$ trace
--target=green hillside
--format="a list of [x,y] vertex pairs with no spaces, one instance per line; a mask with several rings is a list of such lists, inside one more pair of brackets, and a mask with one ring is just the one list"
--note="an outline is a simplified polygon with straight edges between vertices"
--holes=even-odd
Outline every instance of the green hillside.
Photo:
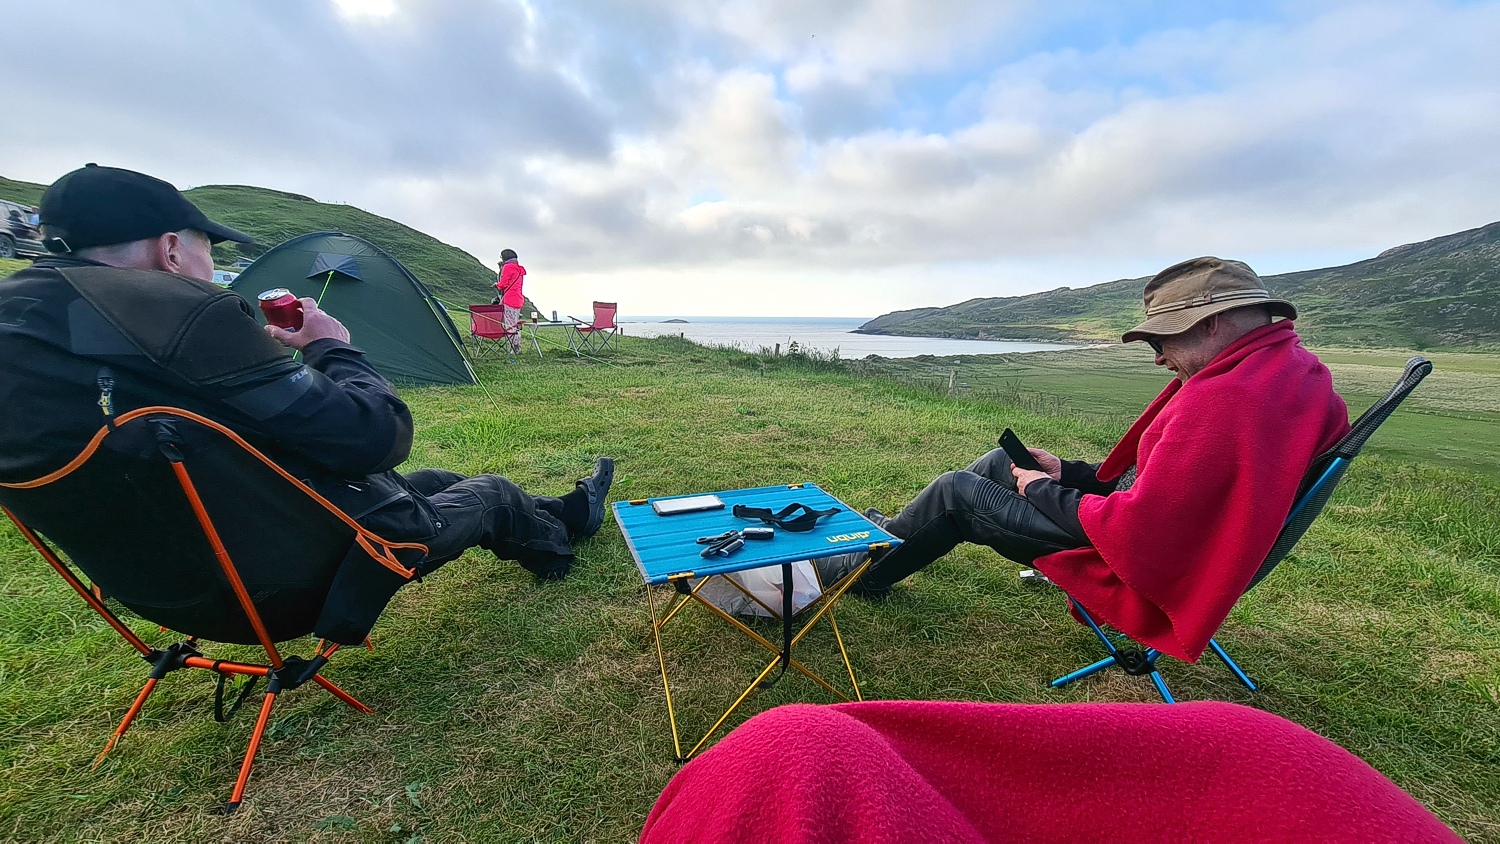
[[28,205],[37,205],[46,186],[33,183],[13,180],[0,175],[0,199],[3,199]]
[[866,323],[858,330],[865,333],[955,337],[985,339],[1093,340],[1118,339],[1120,333],[1140,321],[1140,301],[1145,279],[1126,279],[1078,289],[1062,288],[1018,297],[973,299],[951,306],[899,311],[878,317]]
[[[1389,250],[1376,257],[1349,265],[1265,277],[1273,294],[1291,299],[1301,310],[1298,329],[1309,343],[1324,346],[1478,349],[1500,348],[1500,222],[1483,227]],[[951,306],[900,311],[878,317],[860,328],[867,333],[1009,339],[1117,341],[1121,333],[1141,320],[1141,294],[1146,278],[1113,281],[1080,289],[1063,288],[1019,297],[974,299]]]
[[[315,231],[338,231],[368,239],[398,259],[439,297],[457,305],[491,301],[496,271],[467,253],[401,223],[346,205],[322,203],[301,195],[258,187],[231,185],[213,185],[191,189],[185,194],[210,217],[254,236],[257,242],[249,245],[226,243],[215,247],[215,261],[225,268],[241,257],[253,258],[275,245],[296,236]],[[37,203],[45,186],[0,177],[0,198],[31,204]]]

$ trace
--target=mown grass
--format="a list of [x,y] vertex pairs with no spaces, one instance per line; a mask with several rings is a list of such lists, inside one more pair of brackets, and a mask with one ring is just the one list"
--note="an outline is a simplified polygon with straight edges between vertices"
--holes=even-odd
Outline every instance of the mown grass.
[[[241,813],[226,820],[212,811],[228,792],[251,724],[246,716],[224,727],[207,717],[212,685],[202,676],[171,676],[126,740],[97,772],[88,765],[144,678],[144,665],[5,528],[0,545],[0,837],[23,840],[632,841],[656,795],[675,771],[642,585],[614,524],[579,549],[580,563],[566,582],[539,586],[517,567],[475,551],[399,595],[375,630],[375,652],[341,652],[328,674],[378,711],[358,717],[310,687],[284,698]],[[560,353],[482,369],[486,387],[404,390],[420,425],[411,465],[500,472],[539,492],[561,492],[601,453],[619,461],[614,499],[813,479],[854,506],[896,507],[939,472],[965,464],[1009,423],[1037,445],[1080,457],[1102,457],[1140,402],[1124,380],[1112,405],[1102,384],[1089,410],[948,397],[895,382],[850,375],[843,365],[705,349],[678,341],[627,339],[621,354],[602,364]],[[1500,841],[1500,551],[1496,528],[1500,482],[1483,474],[1388,457],[1379,450],[1356,464],[1340,493],[1288,563],[1235,609],[1220,638],[1264,688],[1250,695],[1215,661],[1166,667],[1168,680],[1182,697],[1246,702],[1306,725],[1368,760],[1473,841]],[[1066,618],[1058,592],[1023,586],[1014,569],[986,548],[964,547],[912,579],[882,604],[848,600],[838,616],[868,697],[1011,701],[1152,700],[1149,685],[1109,675],[1054,692],[1045,681],[1096,656],[1090,634]],[[687,615],[667,644],[685,732],[701,731],[763,661],[759,650],[701,613]],[[750,701],[745,715],[792,700],[827,700],[814,685],[790,676]],[[811,637],[803,656],[832,677],[838,672],[827,632]],[[1394,426],[1376,438],[1388,450],[1408,436]],[[169,640],[146,623],[135,628],[158,643]],[[1469,419],[1469,435],[1491,423]]]

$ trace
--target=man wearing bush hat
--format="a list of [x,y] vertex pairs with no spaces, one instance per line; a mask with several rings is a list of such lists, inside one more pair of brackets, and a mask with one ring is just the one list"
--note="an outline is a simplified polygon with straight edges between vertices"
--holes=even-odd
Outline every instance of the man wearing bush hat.
[[598,531],[613,471],[612,460],[601,457],[592,473],[560,497],[531,496],[506,478],[424,469],[406,476],[393,470],[406,459],[413,442],[413,417],[392,386],[372,368],[341,322],[302,298],[303,326],[294,331],[262,325],[240,295],[212,284],[212,243],[252,241],[249,236],[209,219],[173,185],[139,172],[91,164],[60,177],[42,196],[40,211],[44,244],[54,254],[0,282],[0,472],[0,482],[25,481],[56,470],[84,448],[103,423],[101,408],[119,413],[146,406],[170,406],[198,413],[230,427],[359,522],[389,540],[421,543],[429,548],[424,574],[477,544],[547,580],[567,575],[574,556],[570,543]]
[[893,519],[869,509],[866,515],[905,542],[869,568],[855,589],[876,597],[965,541],[988,545],[1010,560],[1039,569],[1095,615],[1140,642],[1178,658],[1196,660],[1269,551],[1310,464],[1348,431],[1347,408],[1333,389],[1330,372],[1300,341],[1292,327],[1297,311],[1290,302],[1272,297],[1259,277],[1245,263],[1204,256],[1177,264],[1153,277],[1144,288],[1145,321],[1123,334],[1123,342],[1144,341],[1174,377],[1101,464],[1062,460],[1039,448],[1030,449],[1045,471],[1017,468],[1002,449],[993,450],[964,470],[940,475]]

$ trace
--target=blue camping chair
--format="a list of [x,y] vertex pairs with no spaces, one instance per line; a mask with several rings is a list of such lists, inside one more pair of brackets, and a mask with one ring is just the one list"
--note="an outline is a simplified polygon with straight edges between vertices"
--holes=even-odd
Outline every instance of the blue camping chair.
[[[1366,411],[1353,423],[1351,430],[1329,451],[1315,459],[1304,478],[1292,508],[1270,552],[1246,588],[1247,592],[1265,578],[1291,551],[1323,509],[1355,458],[1373,433],[1432,370],[1432,363],[1420,357],[1409,359],[1402,376],[1385,396]],[[1148,675],[1166,704],[1175,700],[1155,665],[1163,653],[1153,648],[1117,647],[1082,605],[1074,601],[1073,607],[1103,645],[1108,654],[1105,658],[1052,681],[1050,686],[1057,688],[1117,665],[1131,676]],[[1209,641],[1210,649],[1228,666],[1236,678],[1253,692],[1258,687],[1214,638]]]

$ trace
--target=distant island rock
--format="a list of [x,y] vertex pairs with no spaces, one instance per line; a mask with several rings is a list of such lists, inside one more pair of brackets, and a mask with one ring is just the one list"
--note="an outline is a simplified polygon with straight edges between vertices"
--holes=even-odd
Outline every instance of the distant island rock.
[[662,321],[662,324],[690,324],[688,320],[677,318]]

